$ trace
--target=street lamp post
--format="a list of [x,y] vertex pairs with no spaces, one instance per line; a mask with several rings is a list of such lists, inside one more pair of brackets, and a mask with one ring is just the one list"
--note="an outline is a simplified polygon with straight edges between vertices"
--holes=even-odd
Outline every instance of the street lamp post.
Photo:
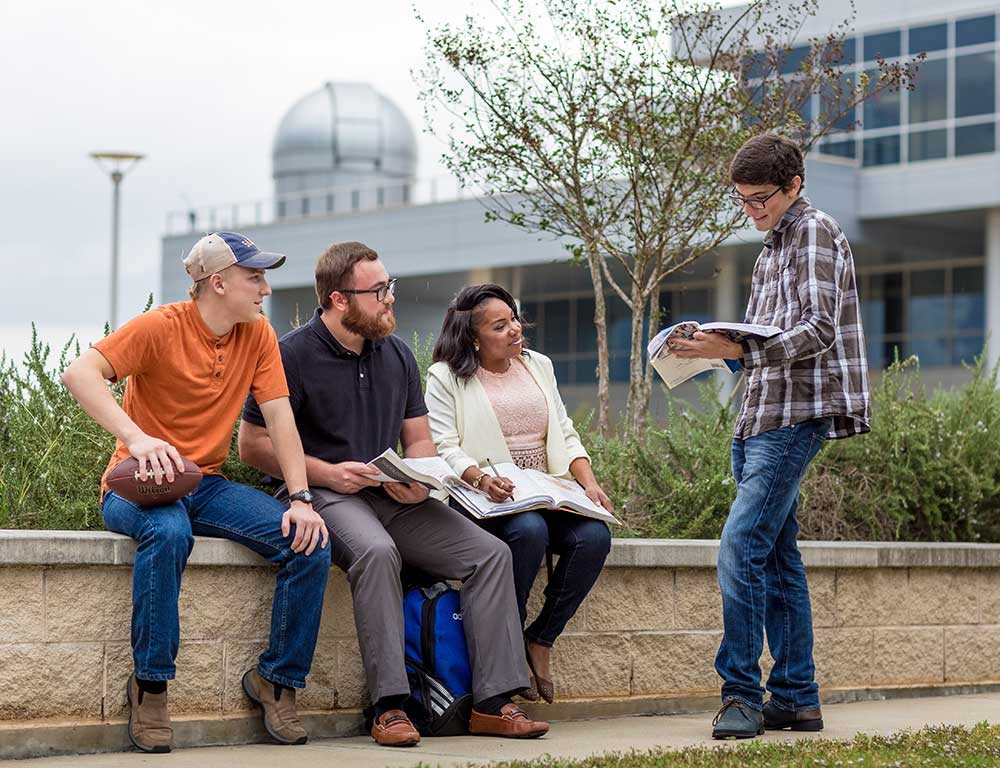
[[113,331],[117,327],[118,311],[118,272],[120,229],[120,188],[121,182],[128,171],[145,156],[140,154],[117,152],[92,152],[90,155],[104,171],[109,173],[113,185],[112,204],[112,237],[111,260],[110,315],[110,326]]

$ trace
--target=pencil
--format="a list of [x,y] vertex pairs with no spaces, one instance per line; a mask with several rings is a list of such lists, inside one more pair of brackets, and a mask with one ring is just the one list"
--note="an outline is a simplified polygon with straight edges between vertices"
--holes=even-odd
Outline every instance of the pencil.
[[[500,476],[497,470],[489,458],[485,460],[492,471],[495,477],[499,478]],[[511,489],[510,494],[510,498],[512,502],[514,499],[513,495],[513,491]]]

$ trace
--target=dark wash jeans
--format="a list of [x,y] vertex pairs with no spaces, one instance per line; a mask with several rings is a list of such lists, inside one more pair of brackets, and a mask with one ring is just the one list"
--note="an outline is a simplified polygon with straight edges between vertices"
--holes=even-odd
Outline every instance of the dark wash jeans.
[[478,524],[508,545],[512,553],[515,590],[522,626],[526,619],[527,602],[532,585],[544,559],[547,546],[559,557],[551,579],[545,589],[545,600],[539,615],[525,631],[525,638],[541,645],[551,647],[579,607],[599,576],[611,547],[611,535],[606,523],[559,510],[533,510],[488,520],[476,520]]
[[281,533],[281,519],[288,506],[260,491],[228,480],[218,475],[206,475],[191,495],[173,504],[148,508],[136,505],[111,492],[105,494],[101,509],[108,530],[130,536],[137,542],[133,573],[133,606],[131,636],[136,676],[148,680],[173,680],[180,635],[178,601],[182,574],[196,534],[237,541],[280,566],[272,610],[269,647],[261,654],[257,669],[264,678],[288,687],[303,688],[311,664],[318,632],[324,592],[331,561],[329,546],[315,549],[311,555],[293,553],[290,547],[294,534],[285,539]]
[[806,576],[796,541],[798,531],[797,512],[800,482],[809,464],[818,453],[832,424],[828,417],[765,432],[745,440],[732,440],[732,466],[738,492],[722,532],[718,561],[718,576],[723,602],[724,636],[716,658],[716,670],[723,679],[722,696],[735,698],[758,710],[764,705],[759,660],[762,653],[764,630],[775,663],[766,684],[774,704],[791,711],[815,709],[819,704],[813,657],[812,615]]

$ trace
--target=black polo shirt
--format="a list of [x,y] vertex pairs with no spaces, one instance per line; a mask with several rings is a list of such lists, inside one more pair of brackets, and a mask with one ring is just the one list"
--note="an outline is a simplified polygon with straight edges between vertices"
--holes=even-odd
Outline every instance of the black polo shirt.
[[[367,339],[360,355],[342,346],[321,320],[321,308],[317,309],[310,321],[282,337],[279,344],[290,395],[291,406],[305,453],[332,463],[347,461],[370,461],[388,448],[397,448],[403,420],[426,415],[428,411],[423,396],[418,365],[412,351],[395,335],[373,341]],[[266,426],[258,404],[248,396],[242,417],[251,424]]]

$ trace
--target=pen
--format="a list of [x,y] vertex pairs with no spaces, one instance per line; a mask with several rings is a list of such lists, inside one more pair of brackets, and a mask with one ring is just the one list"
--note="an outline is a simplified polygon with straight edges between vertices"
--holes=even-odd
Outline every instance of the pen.
[[[492,471],[495,477],[499,478],[500,476],[497,470],[489,458],[485,460]],[[510,498],[512,502],[514,499],[513,495],[513,491],[511,489],[510,494]]]

